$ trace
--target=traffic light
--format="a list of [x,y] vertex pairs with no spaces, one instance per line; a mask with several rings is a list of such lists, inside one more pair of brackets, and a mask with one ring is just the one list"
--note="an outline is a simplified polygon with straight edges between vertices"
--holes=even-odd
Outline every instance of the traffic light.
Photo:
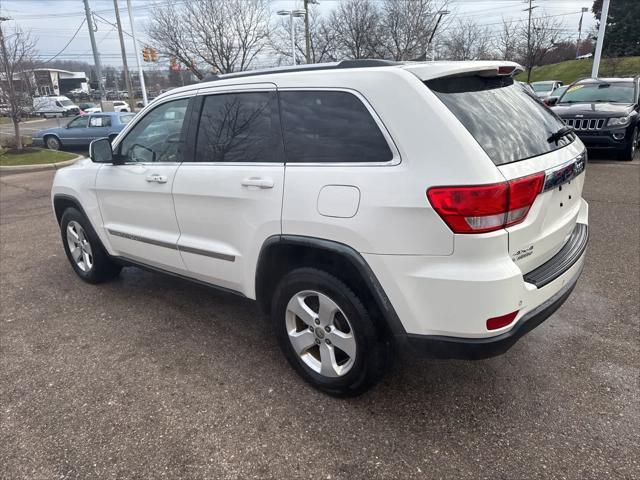
[[157,51],[155,48],[149,48],[151,62],[157,62],[158,58]]
[[173,71],[179,71],[180,69],[180,65],[179,65],[177,60],[176,57],[171,57],[170,60],[170,70]]
[[142,51],[143,57],[143,61],[146,62],[151,62],[151,50],[149,47],[145,47]]

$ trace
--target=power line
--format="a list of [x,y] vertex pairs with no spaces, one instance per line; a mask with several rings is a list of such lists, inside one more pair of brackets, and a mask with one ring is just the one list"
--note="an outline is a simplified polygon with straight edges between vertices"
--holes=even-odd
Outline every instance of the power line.
[[85,23],[86,19],[83,19],[74,34],[64,47],[55,55],[49,59],[41,63],[45,64],[53,60],[63,53],[66,49],[76,37],[84,23]]

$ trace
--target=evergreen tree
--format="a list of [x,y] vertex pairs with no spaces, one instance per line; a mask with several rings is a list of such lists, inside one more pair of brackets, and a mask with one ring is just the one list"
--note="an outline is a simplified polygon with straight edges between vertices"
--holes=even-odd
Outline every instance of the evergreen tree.
[[[609,57],[635,56],[640,55],[640,0],[611,0],[609,8],[606,31],[604,40],[603,49],[604,55]],[[594,0],[592,11],[599,22],[600,20],[603,0]]]

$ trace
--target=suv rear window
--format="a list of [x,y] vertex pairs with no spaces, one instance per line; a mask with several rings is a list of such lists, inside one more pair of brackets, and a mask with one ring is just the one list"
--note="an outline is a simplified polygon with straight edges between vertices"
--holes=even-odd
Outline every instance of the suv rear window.
[[280,99],[285,147],[288,162],[322,163],[385,162],[392,160],[393,155],[385,138],[377,124],[361,100],[351,93],[338,91],[285,91],[280,93]]
[[531,95],[517,85],[511,77],[489,77],[472,76],[468,77],[446,77],[428,81],[425,83],[467,129],[496,165],[500,165],[522,160],[547,153],[563,147],[575,140],[574,134],[562,137],[557,143],[549,140],[550,136],[564,126],[563,121]]

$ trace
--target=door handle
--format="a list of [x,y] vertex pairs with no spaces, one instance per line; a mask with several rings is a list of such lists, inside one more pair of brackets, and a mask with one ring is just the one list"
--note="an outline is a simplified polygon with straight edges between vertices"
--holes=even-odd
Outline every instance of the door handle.
[[257,187],[261,189],[268,189],[274,187],[274,183],[273,179],[269,178],[255,177],[249,177],[242,180],[241,185],[247,187]]
[[146,177],[146,181],[149,182],[162,183],[166,183],[167,181],[167,176],[156,174],[151,174]]

